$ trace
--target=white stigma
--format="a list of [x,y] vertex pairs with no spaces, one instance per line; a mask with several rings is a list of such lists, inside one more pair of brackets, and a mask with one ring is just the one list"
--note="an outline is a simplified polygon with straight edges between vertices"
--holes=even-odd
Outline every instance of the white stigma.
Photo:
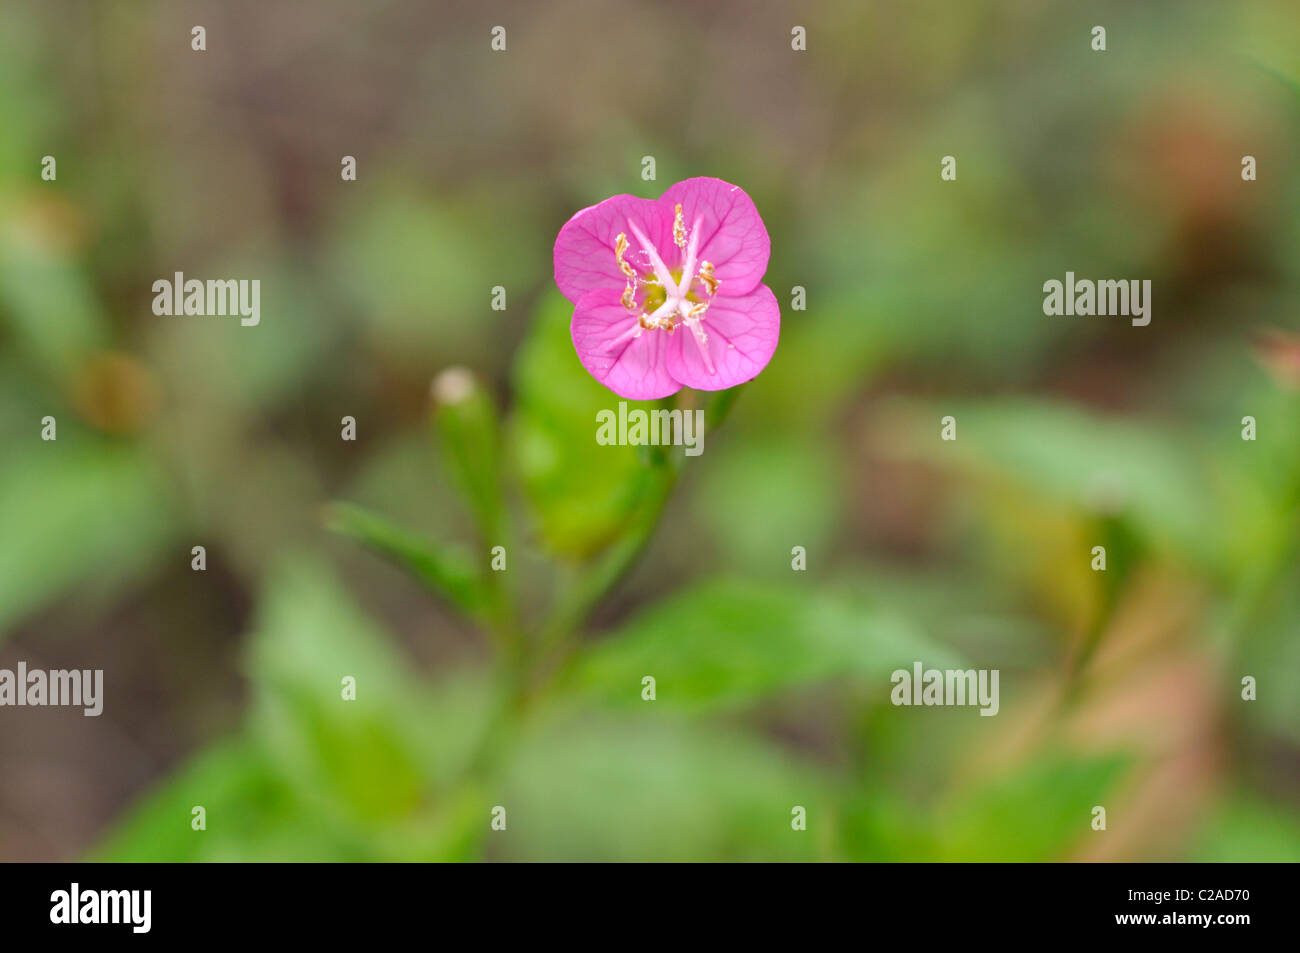
[[[656,310],[656,317],[677,313],[683,318],[702,313],[695,302],[690,301],[688,296],[695,281],[698,249],[702,218],[697,218],[690,232],[680,281],[674,281],[669,271],[652,242],[632,220],[628,219],[629,228],[649,260],[655,276],[665,293],[666,299],[663,305]],[[680,235],[682,230],[680,224],[675,224],[675,234]]]
[[[621,304],[630,312],[637,312],[636,291],[640,285],[656,286],[663,290],[664,300],[651,314],[641,313],[633,325],[611,342],[607,349],[611,353],[624,347],[647,330],[662,330],[671,333],[681,324],[690,331],[708,373],[716,373],[707,346],[708,337],[700,325],[718,288],[713,264],[698,259],[702,217],[696,218],[689,232],[685,228],[682,206],[678,204],[675,208],[673,243],[684,252],[680,279],[675,280],[653,243],[630,217],[626,223],[649,263],[653,276],[641,277],[623,256],[628,246],[625,234],[620,233],[616,238],[614,252],[620,271],[627,281]],[[704,300],[692,299],[692,289],[697,279],[703,286]]]

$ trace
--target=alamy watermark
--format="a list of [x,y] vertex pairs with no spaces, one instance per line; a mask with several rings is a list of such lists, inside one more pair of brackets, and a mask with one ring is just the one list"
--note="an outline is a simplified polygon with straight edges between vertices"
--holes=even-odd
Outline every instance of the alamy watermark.
[[19,661],[16,670],[0,669],[0,706],[67,707],[82,707],[84,717],[97,717],[103,712],[103,670],[56,670],[29,669],[24,661]]
[[134,933],[141,934],[151,932],[151,890],[83,890],[78,883],[72,882],[69,890],[56,890],[51,895],[50,923],[58,925],[103,924],[130,924]]
[[922,662],[916,661],[912,671],[898,669],[891,674],[891,681],[895,686],[891,692],[891,702],[896,706],[980,706],[980,716],[995,716],[999,710],[999,670],[952,670],[924,669]]
[[1151,280],[1104,280],[1076,279],[1073,271],[1067,271],[1064,282],[1052,278],[1043,284],[1044,299],[1043,308],[1044,315],[1091,316],[1129,316],[1133,326],[1147,326],[1151,320]]
[[596,440],[599,445],[619,445],[642,446],[646,445],[683,446],[685,455],[698,456],[703,451],[704,410],[660,409],[650,410],[638,409],[628,410],[627,401],[620,401],[617,413],[611,409],[599,410],[596,415],[597,424]]
[[260,279],[236,279],[214,280],[185,279],[183,272],[176,272],[173,279],[157,279],[152,286],[155,297],[152,304],[153,314],[161,316],[228,316],[239,315],[241,326],[257,326],[260,321]]

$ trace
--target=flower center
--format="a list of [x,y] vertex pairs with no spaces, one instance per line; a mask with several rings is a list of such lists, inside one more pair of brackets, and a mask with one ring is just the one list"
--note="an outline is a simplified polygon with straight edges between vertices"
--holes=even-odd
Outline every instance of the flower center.
[[627,281],[621,303],[632,314],[637,315],[635,325],[610,346],[614,350],[626,340],[638,338],[645,330],[661,330],[671,335],[683,323],[693,334],[708,373],[713,375],[714,369],[707,347],[707,337],[700,325],[719,285],[710,262],[697,260],[702,218],[697,218],[689,232],[685,225],[682,207],[679,203],[675,208],[673,241],[683,255],[682,267],[669,270],[654,245],[636,224],[629,218],[628,227],[638,242],[649,266],[649,273],[638,271],[625,257],[629,244],[626,232],[617,235],[614,251],[618,267]]

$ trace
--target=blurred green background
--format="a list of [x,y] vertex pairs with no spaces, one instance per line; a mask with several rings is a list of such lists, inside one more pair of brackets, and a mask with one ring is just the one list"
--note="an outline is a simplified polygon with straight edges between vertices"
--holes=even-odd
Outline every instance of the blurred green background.
[[[1294,3],[744,2],[292,3],[8,0],[0,19],[0,667],[104,668],[105,711],[0,709],[0,859],[652,859],[1001,860],[1300,860],[1300,346],[1294,336],[1300,299],[1300,6]],[[578,628],[572,660],[503,718],[502,676],[515,663],[476,625],[407,573],[326,527],[335,500],[361,505],[440,566],[487,568],[442,426],[430,419],[429,381],[449,365],[472,368],[504,416],[499,442],[512,535],[504,587],[529,626],[606,565],[670,461],[594,441],[596,409],[618,405],[578,364],[550,269],[554,235],[572,212],[619,191],[654,197],[678,178],[717,175],[750,192],[773,238],[768,281],[783,306],[777,355],[686,467],[645,554]],[[889,673],[913,662],[1001,670],[1001,712],[891,707]],[[1153,322],[1043,316],[1041,283],[1070,269],[1081,277],[1152,279]],[[260,278],[262,322],[153,316],[151,282],[179,270],[194,278]],[[358,181],[340,181],[341,156],[357,156]],[[1090,50],[1092,25],[1107,26],[1108,52]],[[1088,568],[1093,545],[1108,547],[1107,572]],[[957,157],[958,181],[940,181],[941,156]],[[938,440],[943,415],[957,417],[958,440]],[[42,416],[58,418],[58,441],[40,441]],[[207,52],[190,51],[192,25],[207,28]],[[488,829],[493,805],[508,809],[507,831]],[[1090,830],[1092,806],[1107,807],[1108,831]],[[790,50],[792,26],[807,27],[807,52]],[[193,545],[207,547],[207,572],[190,570]],[[340,701],[342,676],[357,678],[358,700]],[[57,181],[40,180],[42,156],[57,157]],[[1241,181],[1245,154],[1257,157],[1259,181]],[[791,571],[791,547],[807,548],[807,572]],[[489,50],[494,25],[507,27],[507,51]],[[808,809],[808,831],[791,830],[792,806]],[[657,701],[641,701],[642,676],[657,677]],[[340,440],[342,416],[357,418],[357,441]],[[807,289],[807,311],[789,310],[792,287]],[[1258,440],[1241,440],[1242,416],[1257,418]],[[656,157],[657,182],[640,180],[644,155]],[[206,807],[207,830],[191,831],[192,806]]]

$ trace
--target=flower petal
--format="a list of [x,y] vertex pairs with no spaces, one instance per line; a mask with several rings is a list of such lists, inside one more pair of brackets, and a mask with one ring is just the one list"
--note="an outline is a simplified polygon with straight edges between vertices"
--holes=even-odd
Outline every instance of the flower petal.
[[658,201],[671,224],[676,204],[682,204],[684,224],[691,229],[697,218],[702,219],[698,260],[711,262],[723,293],[736,296],[748,294],[760,283],[766,271],[770,255],[770,240],[764,224],[751,198],[739,187],[715,178],[699,177],[682,181],[670,187]]
[[622,291],[627,281],[616,263],[615,248],[617,234],[626,233],[631,245],[624,259],[643,273],[649,273],[649,266],[628,225],[629,218],[636,222],[652,242],[662,248],[665,234],[671,247],[672,214],[664,223],[658,201],[620,194],[577,212],[560,230],[553,251],[555,281],[566,298],[575,304],[586,294],[599,289]]
[[748,381],[764,369],[772,357],[778,343],[780,318],[777,300],[766,284],[742,297],[720,295],[712,299],[700,325],[706,336],[705,346],[715,373],[709,373],[698,343],[688,327],[680,325],[668,341],[666,358],[668,371],[680,384],[701,390],[720,390]]
[[682,385],[670,375],[665,367],[666,333],[656,330],[644,330],[639,337],[629,335],[637,326],[638,316],[622,306],[619,291],[597,290],[581,298],[576,307],[571,327],[572,339],[581,363],[588,372],[617,395],[630,400],[650,400],[667,396],[679,390]]

